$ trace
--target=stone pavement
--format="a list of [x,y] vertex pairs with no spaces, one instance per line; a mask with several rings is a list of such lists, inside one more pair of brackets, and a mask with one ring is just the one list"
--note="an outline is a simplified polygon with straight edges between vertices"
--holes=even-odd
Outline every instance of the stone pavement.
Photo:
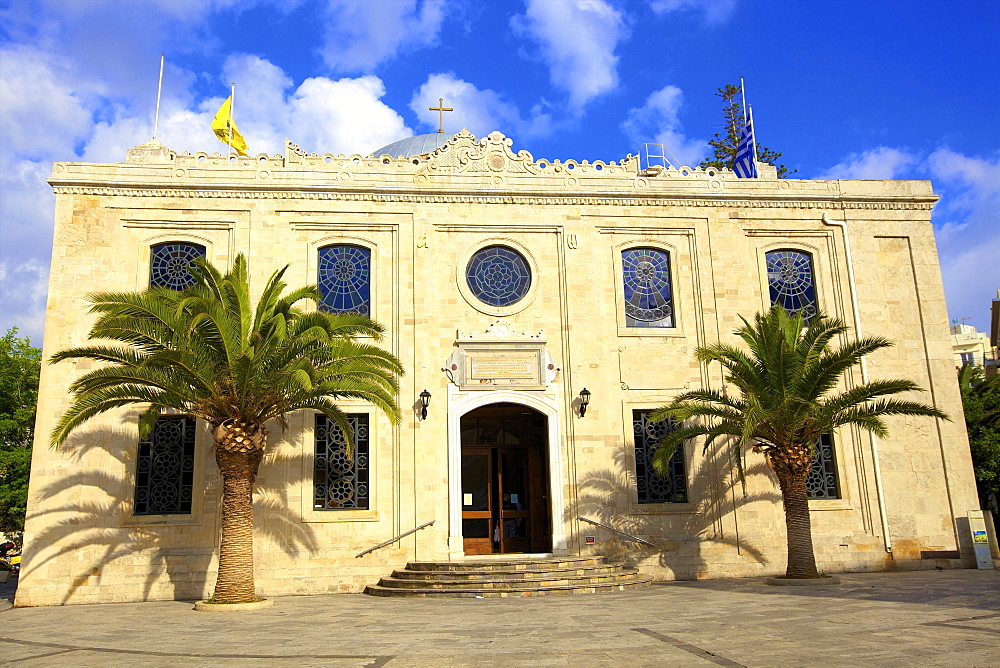
[[774,587],[758,579],[660,583],[644,589],[617,593],[504,599],[399,599],[346,595],[277,598],[273,608],[240,614],[195,613],[189,601],[9,609],[13,586],[0,584],[0,666],[385,666],[393,668],[408,666],[767,666],[1000,666],[1000,571],[953,570],[891,573],[843,574],[841,585],[821,587]]

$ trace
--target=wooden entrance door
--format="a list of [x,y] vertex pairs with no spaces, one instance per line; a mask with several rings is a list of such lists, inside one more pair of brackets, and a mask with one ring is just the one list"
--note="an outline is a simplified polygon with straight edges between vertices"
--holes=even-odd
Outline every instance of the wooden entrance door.
[[552,549],[549,522],[544,417],[518,405],[512,408],[492,407],[485,414],[477,411],[463,418],[462,479],[463,505],[462,524],[465,554],[547,552]]

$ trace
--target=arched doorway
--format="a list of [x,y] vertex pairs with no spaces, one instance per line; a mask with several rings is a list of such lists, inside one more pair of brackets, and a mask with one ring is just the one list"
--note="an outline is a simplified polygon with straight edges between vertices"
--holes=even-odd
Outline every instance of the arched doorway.
[[472,410],[461,417],[461,454],[462,532],[464,553],[468,555],[507,553],[539,553],[552,551],[552,540],[549,489],[547,416],[529,407],[513,403],[494,403]]

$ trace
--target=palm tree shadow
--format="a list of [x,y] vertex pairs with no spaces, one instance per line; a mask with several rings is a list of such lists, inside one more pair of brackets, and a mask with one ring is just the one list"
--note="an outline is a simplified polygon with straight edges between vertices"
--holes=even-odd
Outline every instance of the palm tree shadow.
[[[210,449],[195,464],[205,467],[202,487],[193,489],[195,497],[202,496],[190,515],[137,516],[131,513],[135,463],[127,460],[127,443],[135,441],[134,431],[123,427],[82,429],[58,450],[63,460],[72,463],[72,473],[55,479],[50,474],[38,490],[32,485],[31,494],[42,501],[29,505],[27,542],[20,581],[30,606],[31,590],[60,591],[63,605],[89,588],[111,583],[130,590],[128,583],[142,577],[136,588],[140,596],[127,595],[127,600],[195,599],[207,596],[214,581],[219,535],[221,480]],[[256,543],[273,543],[292,556],[317,550],[313,528],[302,521],[300,512],[288,503],[288,493],[303,479],[302,455],[281,455],[275,450],[268,454],[267,465],[280,470],[268,478],[283,481],[281,486],[258,485],[254,506]],[[258,560],[258,578],[266,582],[266,561]]]
[[[625,446],[617,446],[614,453],[614,467],[590,472],[578,481],[578,514],[600,522],[626,534],[644,538],[654,544],[648,546],[595,526],[587,526],[601,535],[601,551],[610,559],[635,567],[655,557],[659,566],[670,571],[677,581],[703,578],[708,563],[706,553],[725,548],[760,564],[768,563],[768,556],[740,534],[733,521],[723,522],[724,517],[756,502],[776,503],[781,496],[773,492],[747,493],[734,474],[721,475],[720,471],[729,471],[728,457],[718,452],[710,452],[698,458],[698,467],[688,473],[688,490],[693,506],[690,512],[669,508],[671,504],[641,505],[636,503],[636,479],[633,465]],[[766,464],[762,462],[747,468],[745,476],[770,475]],[[572,510],[568,510],[566,520],[576,520]]]

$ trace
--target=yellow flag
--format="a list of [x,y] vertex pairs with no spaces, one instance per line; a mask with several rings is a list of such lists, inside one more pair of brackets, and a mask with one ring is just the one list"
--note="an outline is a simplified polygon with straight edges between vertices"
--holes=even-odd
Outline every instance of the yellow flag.
[[247,146],[243,137],[240,133],[231,117],[232,99],[232,94],[222,105],[216,115],[212,122],[212,128],[217,137],[224,143],[232,146],[237,152],[239,156],[247,155]]

